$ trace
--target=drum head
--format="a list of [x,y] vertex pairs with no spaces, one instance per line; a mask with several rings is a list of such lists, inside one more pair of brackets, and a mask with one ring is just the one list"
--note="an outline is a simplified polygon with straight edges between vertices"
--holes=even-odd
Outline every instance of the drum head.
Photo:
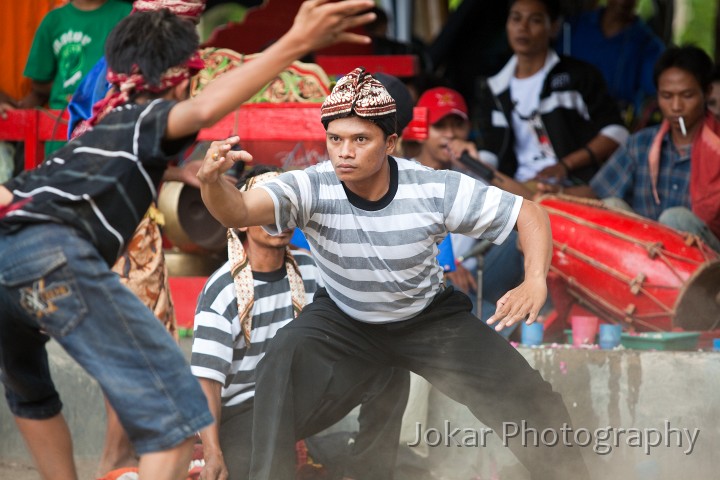
[[676,304],[673,325],[688,330],[711,330],[720,327],[720,261],[713,261],[701,266],[688,281],[680,295]]

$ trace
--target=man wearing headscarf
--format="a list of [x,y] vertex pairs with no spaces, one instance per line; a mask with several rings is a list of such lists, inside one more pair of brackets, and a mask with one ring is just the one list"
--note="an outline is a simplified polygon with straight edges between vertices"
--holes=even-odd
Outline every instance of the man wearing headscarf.
[[[293,458],[286,454],[295,441],[294,412],[312,393],[305,380],[312,375],[300,367],[304,364],[332,365],[353,360],[357,375],[374,365],[401,366],[425,377],[442,392],[468,406],[481,421],[499,433],[508,422],[541,430],[566,428],[572,422],[561,398],[510,344],[470,313],[471,303],[464,294],[442,284],[443,271],[436,259],[438,241],[453,232],[501,243],[516,225],[525,260],[525,280],[498,301],[496,313],[488,321],[499,329],[526,319],[534,323],[547,295],[546,279],[552,251],[549,219],[537,204],[450,170],[435,170],[392,156],[397,139],[395,102],[380,82],[359,68],[340,79],[320,110],[330,160],[300,171],[288,172],[258,188],[241,193],[220,178],[239,156],[230,149],[236,138],[208,153],[199,172],[203,198],[211,213],[227,227],[261,226],[275,234],[298,226],[306,236],[325,284],[295,320],[278,332],[258,368],[255,399],[254,429],[251,479],[286,480],[293,478]],[[525,448],[519,438],[506,438],[510,448],[531,473],[532,478],[579,479],[589,477],[578,448],[567,446]]]
[[[373,3],[369,0],[315,0],[303,3],[290,29],[259,58],[216,80],[194,98],[188,98],[190,78],[197,67],[198,38],[193,26],[166,11],[136,13],[123,19],[110,35],[106,49],[116,95],[126,95],[129,101],[110,112],[89,131],[68,144],[36,169],[28,170],[0,186],[0,344],[1,376],[7,403],[41,476],[47,479],[77,479],[71,435],[62,412],[62,402],[48,368],[46,343],[52,337],[98,382],[116,410],[140,458],[139,477],[147,480],[179,479],[186,475],[196,432],[210,425],[213,419],[196,378],[192,376],[180,350],[156,320],[151,311],[110,272],[110,266],[123,253],[143,215],[155,198],[164,169],[196,138],[198,132],[229,114],[302,54],[342,41],[367,43],[369,38],[345,31],[373,20],[373,15],[361,14]],[[241,157],[250,160],[246,151]]]
[[[103,55],[92,69],[84,77],[68,104],[69,119],[68,124],[68,139],[72,138],[82,132],[75,133],[75,129],[85,121],[93,116],[93,106],[105,97],[110,87],[110,83],[106,80],[107,70],[107,62]],[[205,7],[206,0],[134,0],[131,13],[142,11],[156,11],[162,9],[167,9],[178,17],[186,19],[197,24]]]
[[[160,228],[164,222],[162,214],[154,203],[147,212],[138,226],[132,239],[113,267],[113,271],[120,276],[122,283],[133,291],[154,314],[171,334],[177,339],[176,317],[170,291],[168,270],[166,265]],[[147,87],[146,79],[140,74],[130,75],[119,75],[109,70],[104,55],[84,79],[69,104],[70,120],[68,129],[69,137],[73,138],[81,135],[116,107],[127,102],[130,96]],[[120,468],[137,466],[137,460],[130,442],[110,404],[106,402],[107,424],[103,452],[100,459],[97,474],[101,475]],[[135,0],[131,14],[166,9],[179,17],[197,23],[205,5],[205,0]],[[197,182],[194,175],[197,165],[188,164],[183,168],[169,165],[162,180],[174,180],[197,186]],[[176,83],[180,77],[169,72],[153,90],[160,91]],[[190,78],[203,68],[203,61],[196,55],[191,61]]]

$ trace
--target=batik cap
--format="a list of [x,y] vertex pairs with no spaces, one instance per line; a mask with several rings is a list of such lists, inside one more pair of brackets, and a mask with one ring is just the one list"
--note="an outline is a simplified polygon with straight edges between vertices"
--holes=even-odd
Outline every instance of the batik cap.
[[[396,114],[396,106],[395,101],[385,88],[382,83],[375,79],[362,68],[357,68],[340,79],[335,86],[329,96],[327,96],[321,107],[321,121],[326,128],[331,121],[337,119],[355,115],[366,120],[377,121],[388,119],[392,119],[394,125]],[[395,133],[395,127],[392,131],[386,133]]]
[[433,125],[449,115],[456,115],[468,121],[468,110],[465,100],[459,92],[445,87],[437,87],[428,90],[423,93],[419,99],[416,106],[427,108],[428,114],[428,124]]

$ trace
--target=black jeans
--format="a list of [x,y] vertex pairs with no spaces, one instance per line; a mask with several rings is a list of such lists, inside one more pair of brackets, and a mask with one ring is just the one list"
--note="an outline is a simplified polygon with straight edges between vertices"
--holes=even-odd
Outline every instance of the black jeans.
[[[314,299],[295,320],[278,332],[259,367],[256,388],[251,480],[288,480],[293,478],[292,460],[281,456],[296,441],[293,427],[297,413],[313,411],[306,399],[318,399],[317,390],[328,393],[313,407],[319,410],[332,409],[335,399],[326,385],[314,383],[314,377],[326,379],[336,365],[343,365],[345,374],[359,380],[379,366],[393,366],[410,370],[422,376],[446,395],[467,406],[476,417],[495,432],[503,431],[503,422],[511,422],[519,426],[523,423],[540,431],[550,427],[560,432],[564,424],[571,425],[570,418],[562,399],[507,341],[470,313],[471,303],[464,294],[447,287],[422,313],[409,320],[386,324],[373,324],[357,321],[344,314],[323,290],[316,292]],[[509,447],[530,472],[533,479],[583,479],[589,476],[578,447],[522,446],[519,436],[509,440]]]

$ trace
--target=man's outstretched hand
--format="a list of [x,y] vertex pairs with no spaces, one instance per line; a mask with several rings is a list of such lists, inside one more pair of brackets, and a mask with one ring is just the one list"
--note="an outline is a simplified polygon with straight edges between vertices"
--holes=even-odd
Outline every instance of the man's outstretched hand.
[[206,153],[201,165],[197,173],[197,176],[201,183],[214,183],[222,179],[224,174],[238,161],[251,162],[253,158],[251,154],[243,150],[232,150],[233,146],[237,145],[241,139],[237,136],[232,136],[225,140],[212,142]]
[[374,20],[376,16],[374,13],[362,13],[367,11],[376,4],[371,0],[346,0],[338,2],[327,0],[306,0],[301,6],[287,35],[305,45],[308,51],[316,50],[337,43],[345,43],[368,44],[372,40],[367,36],[347,31],[368,23]]

